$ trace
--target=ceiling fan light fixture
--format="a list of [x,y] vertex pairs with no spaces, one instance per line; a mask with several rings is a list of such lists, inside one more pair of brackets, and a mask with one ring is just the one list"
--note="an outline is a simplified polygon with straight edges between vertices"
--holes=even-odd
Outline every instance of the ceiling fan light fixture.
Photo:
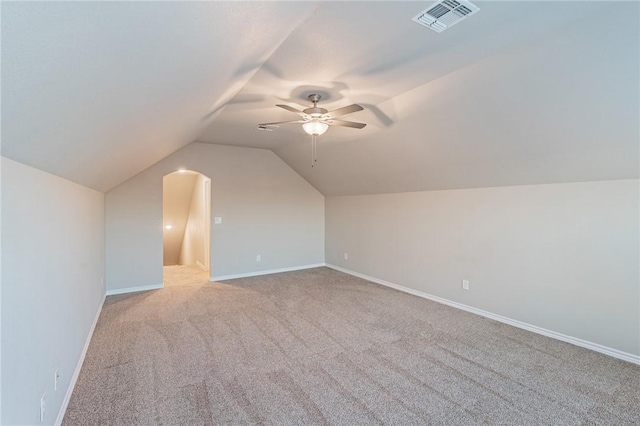
[[310,121],[302,124],[303,129],[307,134],[312,135],[320,135],[324,134],[327,130],[329,126],[325,123],[318,121]]
[[[276,106],[299,115],[302,119],[280,122],[259,124],[257,129],[264,130],[268,130],[269,126],[273,126],[277,127],[282,124],[302,123],[302,127],[305,132],[311,136],[312,159],[311,163],[313,167],[317,160],[317,136],[323,135],[327,131],[330,126],[339,126],[360,129],[364,128],[367,124],[342,120],[336,118],[365,109],[357,103],[330,111],[316,106],[322,97],[318,94],[309,94],[308,99],[313,103],[313,107],[302,110],[286,105],[278,104]],[[455,1],[453,0],[442,0],[445,1]]]

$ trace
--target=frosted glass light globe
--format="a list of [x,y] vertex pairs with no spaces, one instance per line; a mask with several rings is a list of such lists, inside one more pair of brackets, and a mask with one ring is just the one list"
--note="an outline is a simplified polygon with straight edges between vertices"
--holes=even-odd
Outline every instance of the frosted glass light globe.
[[302,126],[305,132],[310,135],[320,135],[324,134],[327,130],[329,126],[326,124],[319,121],[310,121],[303,124]]

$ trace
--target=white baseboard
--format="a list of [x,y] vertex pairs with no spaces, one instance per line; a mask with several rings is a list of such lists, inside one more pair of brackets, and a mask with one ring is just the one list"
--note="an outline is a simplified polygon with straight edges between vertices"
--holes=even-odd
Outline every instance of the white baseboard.
[[133,287],[118,289],[108,290],[106,293],[107,296],[123,294],[144,291],[160,289],[164,287],[164,283],[161,284]]
[[61,406],[54,424],[57,426],[61,425],[78,378],[87,352],[96,326],[103,307],[106,296],[105,296],[100,304],[95,317],[88,334],[82,351],[66,392]]
[[201,269],[206,271],[206,268],[200,261],[196,260],[197,267],[198,265]]
[[513,326],[562,341],[608,355],[612,357],[640,365],[640,356],[629,353],[574,337],[566,335],[506,317],[466,305],[426,293],[363,274],[330,264],[326,264],[326,266],[341,272],[361,278],[371,282],[392,288],[407,293],[443,304],[469,312]]
[[324,262],[316,264],[307,265],[277,269],[258,271],[246,273],[229,275],[221,276],[210,277],[210,281],[219,281],[258,276],[286,272],[301,270],[314,268],[326,266]]

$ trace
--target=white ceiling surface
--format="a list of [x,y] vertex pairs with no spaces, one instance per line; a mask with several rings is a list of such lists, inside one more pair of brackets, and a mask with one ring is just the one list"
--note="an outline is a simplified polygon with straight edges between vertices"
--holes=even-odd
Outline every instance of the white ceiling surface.
[[102,191],[109,190],[195,139],[211,118],[211,114],[235,94],[288,35],[313,9],[314,4],[294,2],[2,2],[2,155]]
[[[193,140],[272,149],[325,195],[384,193],[420,190],[632,178],[638,177],[639,101],[639,4],[635,2],[477,2],[481,12],[439,35],[410,20],[433,2],[136,2],[2,3],[2,155],[105,192]],[[331,109],[358,102],[367,109],[344,118],[369,123],[364,130],[333,127],[319,139],[318,164],[310,168],[310,141],[298,124],[263,133],[255,129],[258,123],[295,119],[295,115],[275,107],[278,102],[305,108],[311,91],[325,96],[319,105]]]
[[[639,58],[638,2],[478,2],[481,12],[439,35],[409,20],[432,3],[412,2],[325,3],[289,36],[198,139],[204,142],[270,148],[325,195],[365,194],[428,190],[632,178],[638,178]],[[329,98],[319,105],[331,109],[360,102],[367,110],[349,115],[344,119],[369,123],[364,130],[332,127],[318,141],[318,163],[311,169],[310,137],[305,135],[299,125],[282,126],[273,132],[256,131],[257,123],[296,119],[295,115],[274,106],[277,102],[304,108],[307,93],[317,91]]]

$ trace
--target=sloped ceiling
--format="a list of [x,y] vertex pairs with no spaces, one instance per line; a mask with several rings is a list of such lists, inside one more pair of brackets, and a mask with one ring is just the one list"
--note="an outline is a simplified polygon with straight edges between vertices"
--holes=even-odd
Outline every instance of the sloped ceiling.
[[[638,178],[639,105],[640,91],[639,3],[631,2],[477,2],[482,11],[440,35],[410,21],[433,2],[99,3],[3,4],[3,72],[2,81],[3,155],[101,190],[108,190],[191,141],[266,148],[275,152],[325,195],[362,194],[491,186],[633,178]],[[320,106],[331,109],[358,102],[366,109],[347,118],[368,123],[364,130],[332,127],[319,141],[317,165],[310,167],[310,141],[298,125],[283,126],[270,133],[255,130],[258,123],[293,119],[297,116],[275,107],[278,102],[306,108],[306,96],[314,91],[324,96]]]
[[313,4],[298,2],[91,2],[2,2],[2,155],[101,191],[107,191],[194,140],[215,115],[238,91],[298,24],[313,10]]

